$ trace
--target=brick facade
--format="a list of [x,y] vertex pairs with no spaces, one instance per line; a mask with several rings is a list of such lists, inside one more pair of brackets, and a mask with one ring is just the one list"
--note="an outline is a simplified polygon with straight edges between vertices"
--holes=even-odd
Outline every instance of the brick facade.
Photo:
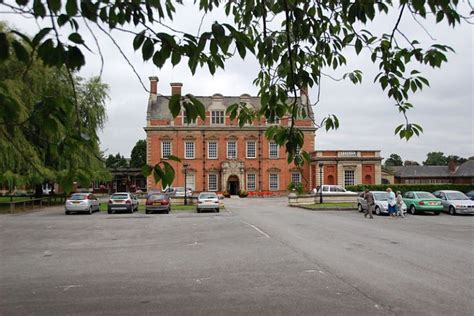
[[[187,185],[197,192],[206,191],[228,191],[234,193],[241,189],[249,191],[271,191],[278,194],[285,192],[293,178],[298,179],[297,172],[307,192],[312,188],[310,166],[306,165],[299,171],[293,164],[288,165],[284,147],[278,148],[270,154],[270,144],[264,134],[269,125],[263,118],[241,128],[225,114],[226,107],[239,102],[243,102],[258,109],[261,99],[246,94],[236,97],[223,96],[219,94],[203,97],[197,97],[206,107],[206,120],[197,119],[194,123],[186,124],[183,111],[175,119],[171,115],[168,108],[169,97],[158,95],[158,77],[150,77],[150,94],[147,115],[147,126],[144,128],[147,134],[147,164],[154,165],[163,158],[163,152],[180,157],[182,162],[169,161],[176,171],[174,186],[184,186],[186,164]],[[315,129],[310,118],[298,120],[294,123],[303,130],[305,137],[304,150],[310,153],[314,150],[314,141]],[[161,189],[161,183],[155,184],[152,177],[148,177],[147,183],[148,190]],[[171,83],[171,94],[181,94],[182,83]],[[282,117],[277,124],[288,126],[290,123],[288,117]],[[299,102],[305,100],[304,96]]]

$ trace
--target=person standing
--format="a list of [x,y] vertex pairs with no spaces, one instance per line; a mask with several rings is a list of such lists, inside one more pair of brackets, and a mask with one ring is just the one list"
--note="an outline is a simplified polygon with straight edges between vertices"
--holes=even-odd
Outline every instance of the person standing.
[[400,191],[397,191],[396,196],[396,205],[398,217],[399,216],[403,218],[405,217],[403,213],[403,211],[402,207],[403,201],[402,196]]
[[369,214],[369,218],[372,219],[373,219],[373,215],[374,199],[372,192],[371,192],[367,189],[365,189],[364,196],[364,200],[365,200],[367,205],[367,209],[364,215],[365,219]]
[[391,218],[395,218],[396,216],[396,198],[394,193],[391,188],[387,188],[388,198],[387,197],[388,207],[388,211]]

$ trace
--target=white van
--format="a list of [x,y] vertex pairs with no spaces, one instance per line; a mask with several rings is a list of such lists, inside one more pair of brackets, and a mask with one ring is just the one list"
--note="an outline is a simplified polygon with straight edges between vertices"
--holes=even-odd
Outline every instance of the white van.
[[[328,194],[335,195],[339,194],[350,195],[357,195],[357,193],[350,191],[347,190],[343,187],[339,185],[322,185],[322,191],[323,195]],[[313,194],[319,194],[320,192],[319,188],[314,188],[313,190]]]

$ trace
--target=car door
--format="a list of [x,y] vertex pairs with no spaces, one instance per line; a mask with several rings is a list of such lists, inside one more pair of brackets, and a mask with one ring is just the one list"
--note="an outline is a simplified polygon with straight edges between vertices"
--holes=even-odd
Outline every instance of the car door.
[[364,193],[361,193],[359,196],[359,202],[362,207],[362,209],[367,209],[367,203],[365,199],[364,198]]
[[434,195],[437,197],[441,199],[441,201],[443,208],[444,211],[448,211],[450,203],[449,202],[447,199],[447,197],[445,193],[440,191],[439,196]]
[[406,204],[408,209],[413,205],[414,201],[414,193],[412,192],[406,192],[403,199],[405,203]]

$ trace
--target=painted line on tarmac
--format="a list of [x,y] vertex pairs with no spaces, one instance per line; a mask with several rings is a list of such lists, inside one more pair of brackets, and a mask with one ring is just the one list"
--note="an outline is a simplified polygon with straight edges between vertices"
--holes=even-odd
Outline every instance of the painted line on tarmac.
[[250,223],[243,221],[241,221],[245,224],[253,228],[254,229],[266,238],[271,238],[271,236],[263,231],[261,229],[254,225]]

